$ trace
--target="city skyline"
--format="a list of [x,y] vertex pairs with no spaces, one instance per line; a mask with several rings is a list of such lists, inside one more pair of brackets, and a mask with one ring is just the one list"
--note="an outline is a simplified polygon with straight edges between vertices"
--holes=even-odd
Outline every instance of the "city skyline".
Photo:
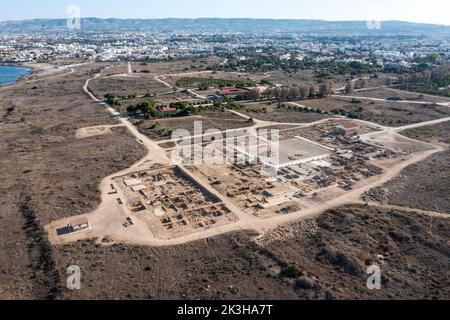
[[171,18],[237,18],[292,19],[316,19],[334,21],[361,20],[393,20],[423,23],[450,25],[450,20],[447,13],[450,9],[450,4],[444,0],[431,0],[426,2],[415,0],[411,1],[401,0],[393,2],[388,0],[368,1],[345,0],[341,1],[319,0],[312,3],[307,1],[289,0],[273,1],[275,0],[245,1],[230,0],[226,2],[213,3],[202,0],[173,0],[169,1],[155,0],[151,1],[135,0],[125,6],[118,1],[110,1],[100,0],[93,3],[85,0],[73,1],[65,1],[45,0],[38,3],[33,3],[21,1],[0,4],[0,21],[16,20],[65,18],[67,14],[67,8],[72,5],[80,6],[82,17],[146,19]]

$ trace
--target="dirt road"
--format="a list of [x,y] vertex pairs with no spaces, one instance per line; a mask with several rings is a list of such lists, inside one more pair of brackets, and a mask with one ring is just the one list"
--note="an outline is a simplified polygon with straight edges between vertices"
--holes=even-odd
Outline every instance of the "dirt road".
[[[158,144],[139,132],[137,128],[128,121],[128,119],[119,117],[120,122],[147,148],[148,154],[145,158],[126,170],[106,178],[102,181],[100,188],[102,195],[102,202],[98,209],[89,215],[92,229],[86,232],[59,237],[55,235],[55,228],[62,225],[66,225],[66,221],[56,221],[45,227],[50,235],[50,239],[53,243],[62,244],[84,239],[96,237],[100,239],[108,235],[117,242],[140,245],[159,246],[169,246],[182,244],[236,231],[251,230],[259,233],[263,233],[278,227],[301,219],[319,215],[327,210],[349,204],[361,203],[360,196],[364,193],[389,181],[398,176],[402,170],[411,165],[421,161],[436,153],[445,150],[440,146],[430,145],[432,149],[417,153],[404,158],[384,168],[384,173],[380,176],[372,177],[355,189],[331,200],[290,214],[271,217],[265,219],[246,214],[226,197],[220,194],[205,181],[183,167],[181,167],[191,178],[220,199],[234,212],[239,219],[237,222],[201,231],[180,237],[167,240],[159,239],[152,235],[147,226],[139,221],[133,226],[125,229],[120,226],[124,214],[119,210],[115,211],[111,208],[117,207],[116,196],[112,196],[108,193],[111,189],[110,185],[114,183],[114,177],[130,173],[147,166],[148,163],[159,163],[165,165],[173,165],[164,151]],[[99,76],[99,73],[93,78],[88,79],[82,89],[96,102],[101,102],[88,88],[89,82]],[[262,121],[255,119],[255,124],[251,130],[261,127],[284,124],[273,122]],[[107,107],[106,110],[116,117],[117,113],[113,108]],[[289,125],[310,126],[315,124],[288,123]],[[416,124],[414,127],[445,121],[442,119],[437,122],[429,122],[425,124]],[[385,128],[385,130],[390,132],[400,128]],[[230,111],[245,118],[247,117],[235,111]],[[368,123],[376,127],[380,127],[376,124]],[[316,122],[321,123],[329,119]]]
[[[370,101],[387,102],[392,102],[402,104],[409,104],[424,105],[428,105],[433,104],[433,103],[425,101],[420,101],[400,100],[391,100],[379,98],[374,98],[358,96],[351,96],[335,95],[331,95],[331,97],[338,98],[346,98],[351,99],[366,100]],[[438,103],[434,103],[439,106],[450,107],[450,102],[442,102]]]

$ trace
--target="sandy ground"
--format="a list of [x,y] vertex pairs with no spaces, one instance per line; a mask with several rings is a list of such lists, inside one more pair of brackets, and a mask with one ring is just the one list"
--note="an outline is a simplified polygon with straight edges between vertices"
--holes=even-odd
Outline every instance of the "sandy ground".
[[[160,164],[167,165],[171,164],[160,146],[142,134],[126,119],[120,119],[121,123],[148,149],[148,156],[127,170],[110,176],[102,181],[100,188],[102,195],[102,203],[99,208],[89,215],[91,229],[84,232],[60,236],[56,235],[56,230],[61,227],[67,225],[67,220],[56,221],[46,226],[51,241],[55,244],[62,244],[85,239],[96,238],[100,240],[108,236],[112,241],[131,244],[159,246],[166,246],[177,245],[241,230],[251,230],[259,233],[266,232],[283,224],[289,223],[300,219],[318,215],[327,210],[357,201],[361,195],[371,189],[383,184],[399,175],[402,170],[410,165],[421,161],[435,153],[443,150],[442,147],[423,143],[406,138],[394,133],[388,132],[377,133],[377,141],[373,135],[367,139],[379,144],[390,143],[397,148],[403,147],[402,142],[408,145],[418,145],[417,150],[407,150],[414,152],[411,156],[390,162],[384,166],[385,171],[382,176],[369,179],[351,191],[322,204],[284,216],[277,216],[266,219],[262,219],[247,215],[238,208],[228,199],[213,189],[206,181],[192,173],[190,173],[196,181],[224,202],[239,218],[238,222],[168,240],[158,239],[150,232],[144,222],[136,219],[137,223],[132,227],[124,229],[121,225],[126,217],[121,209],[112,210],[117,200],[115,196],[108,194],[111,190],[110,185],[114,183],[114,177],[145,168],[152,164]],[[280,125],[280,123],[257,120],[251,131],[261,126]],[[90,79],[85,82],[84,90],[93,99],[98,102],[97,98],[89,90]],[[116,112],[110,107],[109,112],[115,116]]]
[[123,125],[111,125],[109,126],[96,126],[78,129],[75,134],[77,139],[83,139],[98,136],[112,133],[112,128],[119,127]]

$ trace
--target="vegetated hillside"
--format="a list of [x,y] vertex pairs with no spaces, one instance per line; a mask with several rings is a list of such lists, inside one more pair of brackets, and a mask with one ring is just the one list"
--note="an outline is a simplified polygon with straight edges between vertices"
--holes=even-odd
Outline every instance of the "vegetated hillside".
[[[304,33],[335,34],[342,33],[342,35],[355,34],[410,34],[414,35],[421,34],[450,34],[450,27],[446,26],[395,21],[383,21],[381,30],[368,28],[366,21],[339,21],[309,20],[283,20],[261,19],[221,19],[213,18],[191,19],[114,19],[82,18],[81,23],[83,32],[143,31],[157,31],[168,32],[181,31],[204,32],[216,32],[221,33],[232,32],[255,33]],[[5,32],[21,33],[26,32],[40,32],[67,31],[67,19],[35,19],[31,20],[0,22],[0,31]]]

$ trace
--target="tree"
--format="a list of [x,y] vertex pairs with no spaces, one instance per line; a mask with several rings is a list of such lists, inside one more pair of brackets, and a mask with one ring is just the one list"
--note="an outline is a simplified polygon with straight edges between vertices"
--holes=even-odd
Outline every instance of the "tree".
[[106,101],[107,104],[111,106],[120,106],[121,104],[119,100],[115,98],[116,97],[112,94],[110,93],[106,93],[104,97]]
[[302,84],[301,86],[300,84],[299,90],[300,98],[303,99],[308,99],[310,95],[310,87],[306,85]]
[[410,78],[410,82],[414,84],[420,83],[422,79],[421,74],[417,73],[413,73],[415,74],[412,74]]
[[363,78],[362,80],[361,78],[360,84],[361,88],[367,88],[369,85],[369,80],[367,78]]
[[251,89],[248,94],[250,99],[255,100],[261,100],[262,96],[261,91],[260,89],[256,87],[256,88]]
[[137,109],[141,111],[145,118],[150,119],[148,118],[152,117],[156,116],[158,112],[156,108],[156,102],[153,100],[147,100],[137,105]]
[[281,89],[280,87],[275,87],[273,91],[273,95],[274,97],[277,101],[281,101],[282,100]]
[[309,88],[309,97],[312,98],[315,96],[316,92],[316,87],[314,85],[310,85]]
[[116,97],[111,93],[108,93],[104,95],[104,98],[107,100],[112,100]]
[[319,91],[319,95],[322,97],[327,97],[333,94],[332,84],[330,81],[326,81],[320,85]]
[[404,84],[408,84],[410,83],[410,79],[409,76],[405,75],[401,75],[397,78],[399,79],[399,83],[403,85]]
[[422,77],[424,82],[428,82],[431,81],[431,72],[429,70],[425,70],[424,72],[423,70]]
[[353,80],[349,80],[345,88],[345,93],[349,94],[354,92],[354,82]]
[[187,101],[178,101],[180,102],[172,103],[171,102],[170,107],[176,108],[178,110],[183,110],[187,108],[188,108],[189,104]]
[[270,99],[273,98],[273,90],[274,92],[273,88],[270,87],[268,88],[264,91],[264,95],[268,98]]
[[292,88],[291,86],[289,93],[288,98],[292,100],[297,100],[300,96],[300,91],[298,87],[297,86],[293,86]]
[[137,109],[135,105],[130,105],[127,107],[127,111],[128,113],[132,113],[136,112],[136,108]]

